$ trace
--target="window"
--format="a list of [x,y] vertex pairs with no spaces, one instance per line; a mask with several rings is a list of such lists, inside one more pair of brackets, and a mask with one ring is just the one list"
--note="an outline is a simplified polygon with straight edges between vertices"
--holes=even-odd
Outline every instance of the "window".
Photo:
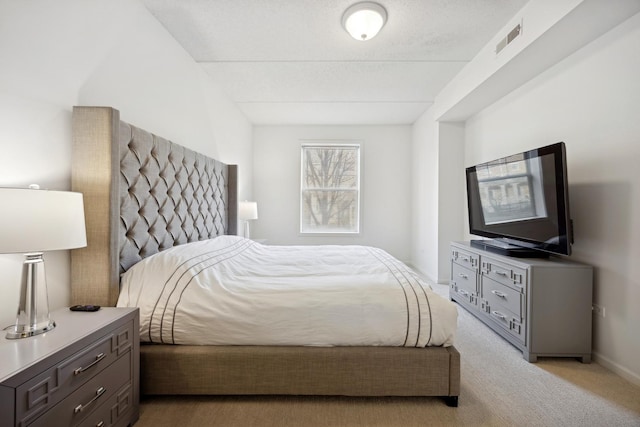
[[303,143],[301,149],[301,184],[300,207],[300,232],[304,234],[329,233],[359,233],[360,199],[360,144]]

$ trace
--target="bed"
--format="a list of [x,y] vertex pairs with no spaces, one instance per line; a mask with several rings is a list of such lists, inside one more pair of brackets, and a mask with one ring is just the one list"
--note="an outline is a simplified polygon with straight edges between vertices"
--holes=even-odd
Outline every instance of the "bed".
[[[237,224],[237,167],[211,159],[120,120],[119,111],[109,107],[74,107],[72,190],[84,193],[88,246],[71,252],[72,304],[93,304],[108,306],[139,303],[126,286],[126,296],[121,294],[121,276],[136,284],[135,273],[142,266],[180,250],[220,242],[237,249],[245,261],[263,255],[269,257],[274,249],[235,236]],[[423,320],[423,329],[405,325],[405,340],[381,341],[380,336],[350,344],[322,341],[298,346],[284,334],[258,342],[255,337],[233,341],[212,338],[204,345],[189,340],[202,333],[190,333],[190,321],[202,315],[197,312],[181,326],[167,325],[168,336],[161,334],[141,346],[141,394],[256,395],[439,396],[450,406],[457,406],[460,387],[460,355],[446,336],[438,336],[437,320]],[[404,269],[400,274],[406,282],[419,283],[415,273]],[[391,257],[385,262],[389,271],[401,270],[402,265]],[[379,258],[388,256],[382,250],[356,248]],[[417,302],[415,306],[431,315],[437,308]],[[413,294],[428,293],[428,289],[411,287],[404,294]],[[175,339],[175,330],[183,330],[183,338]],[[184,317],[183,312],[176,312],[170,319]],[[260,294],[258,298],[268,299],[268,294]],[[357,329],[349,333],[353,336],[360,334]],[[246,307],[258,307],[254,301]],[[156,271],[152,264],[146,271]]]

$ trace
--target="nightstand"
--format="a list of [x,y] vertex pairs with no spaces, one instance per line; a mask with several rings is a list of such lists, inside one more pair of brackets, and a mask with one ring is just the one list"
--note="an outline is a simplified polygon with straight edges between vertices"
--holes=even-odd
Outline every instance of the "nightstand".
[[2,332],[0,341],[0,426],[86,426],[125,426],[134,424],[139,415],[139,316],[137,308],[124,308],[104,307],[95,312],[72,312],[67,308],[51,312],[51,319],[56,322],[56,328],[43,334],[23,339],[7,340]]

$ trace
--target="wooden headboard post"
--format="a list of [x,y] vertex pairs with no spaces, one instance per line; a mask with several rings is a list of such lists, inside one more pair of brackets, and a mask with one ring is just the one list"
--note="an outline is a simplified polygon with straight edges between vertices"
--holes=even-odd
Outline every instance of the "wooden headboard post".
[[71,251],[71,304],[88,304],[114,306],[118,299],[120,275],[137,261],[165,249],[184,243],[211,238],[221,234],[237,234],[237,166],[224,164],[121,121],[119,111],[109,107],[73,107],[73,119],[72,191],[81,192],[84,197],[88,247]]

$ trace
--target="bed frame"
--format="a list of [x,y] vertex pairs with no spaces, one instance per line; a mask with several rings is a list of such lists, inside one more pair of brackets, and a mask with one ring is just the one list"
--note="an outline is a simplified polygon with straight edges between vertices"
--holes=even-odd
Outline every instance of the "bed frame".
[[[72,304],[115,305],[119,295],[119,276],[138,260],[178,244],[206,239],[225,234],[237,234],[237,167],[216,161],[121,121],[119,111],[109,107],[73,107],[73,149],[72,190],[84,193],[88,247],[71,251]],[[398,347],[204,346],[141,344],[141,394],[257,395],[442,396],[450,407],[457,406],[460,389],[460,355],[454,347],[405,348]]]

